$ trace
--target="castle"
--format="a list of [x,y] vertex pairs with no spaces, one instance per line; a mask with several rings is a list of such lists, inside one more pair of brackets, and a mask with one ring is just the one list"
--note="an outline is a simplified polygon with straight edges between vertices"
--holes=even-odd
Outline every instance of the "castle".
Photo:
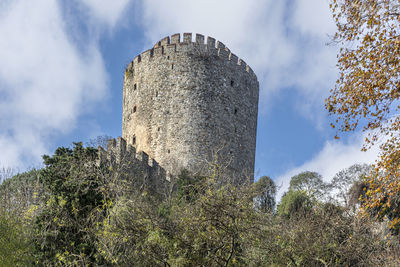
[[[204,35],[196,34],[194,43],[191,33],[184,33],[182,41],[179,34],[165,37],[152,48],[137,56],[128,66],[125,71],[123,91],[123,114],[122,137],[117,141],[111,141],[108,151],[119,154],[135,150],[134,155],[141,151],[141,162],[151,159],[148,172],[150,176],[154,165],[161,167],[167,177],[177,175],[184,168],[194,174],[206,175],[211,161],[221,167],[226,175],[234,177],[238,182],[253,181],[255,153],[259,87],[256,75],[248,65],[234,54],[222,43],[210,37],[205,40]],[[152,171],[160,175],[160,170]]]

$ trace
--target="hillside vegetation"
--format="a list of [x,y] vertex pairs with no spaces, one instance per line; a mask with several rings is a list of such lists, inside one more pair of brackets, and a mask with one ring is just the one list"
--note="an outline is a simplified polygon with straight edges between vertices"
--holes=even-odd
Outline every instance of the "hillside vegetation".
[[44,156],[45,168],[16,175],[4,181],[0,187],[1,198],[0,217],[0,266],[178,266],[398,266],[399,262],[399,235],[380,223],[358,214],[359,197],[364,185],[362,176],[369,167],[358,164],[337,174],[332,184],[323,183],[321,175],[311,172],[305,172],[293,177],[288,190],[276,208],[275,203],[276,186],[269,177],[262,177],[254,184],[237,187],[228,182],[220,183],[219,176],[222,170],[213,165],[214,174],[207,177],[196,177],[185,171],[173,182],[161,191],[143,185],[143,174],[138,171],[134,176],[123,172],[123,162],[118,165],[96,165],[97,150],[76,142],[72,148],[58,148],[52,156]]

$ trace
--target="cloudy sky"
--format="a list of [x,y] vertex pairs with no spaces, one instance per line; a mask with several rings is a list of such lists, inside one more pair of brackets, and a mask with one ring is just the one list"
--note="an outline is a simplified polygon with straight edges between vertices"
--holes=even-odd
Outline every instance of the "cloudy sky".
[[328,6],[330,0],[194,0],[34,0],[0,0],[0,122],[0,166],[23,169],[40,166],[42,154],[50,154],[59,146],[70,146],[73,141],[86,141],[99,135],[120,136],[122,115],[122,80],[125,66],[138,54],[149,48],[159,39],[175,33],[192,32],[212,36],[226,44],[232,51],[247,62],[257,74],[260,84],[260,93],[256,161],[256,177],[268,175],[285,188],[290,177],[304,170],[317,171],[328,181],[337,171],[359,162],[373,162],[376,156],[376,149],[366,153],[360,152],[364,133],[354,133],[344,136],[339,140],[332,139],[335,134],[329,127],[330,119],[324,109],[324,100],[333,86],[337,75],[336,64],[337,47],[329,44],[335,29]]

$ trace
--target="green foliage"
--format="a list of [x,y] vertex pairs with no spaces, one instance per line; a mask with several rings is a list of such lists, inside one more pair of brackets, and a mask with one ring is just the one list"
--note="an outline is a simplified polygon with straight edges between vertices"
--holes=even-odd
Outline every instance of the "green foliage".
[[38,201],[38,193],[42,192],[42,187],[38,179],[38,170],[30,170],[30,171],[7,178],[0,184],[0,266],[28,266],[33,264],[32,221],[36,213]]
[[56,262],[65,265],[84,265],[94,261],[96,253],[94,229],[103,213],[103,207],[106,201],[102,192],[104,181],[98,168],[95,163],[97,152],[94,148],[84,148],[81,143],[75,143],[73,149],[59,147],[53,156],[43,156],[46,167],[42,170],[40,177],[45,189],[44,205],[36,220],[36,242],[39,262],[47,264]]
[[201,187],[204,182],[205,177],[197,176],[193,176],[186,170],[182,170],[180,174],[179,173],[178,178],[176,182],[177,188],[177,193],[176,195],[178,199],[183,199],[190,202],[191,201],[195,201],[200,193],[205,190]]
[[254,202],[255,206],[261,211],[264,212],[271,212],[274,210],[275,206],[276,186],[272,179],[270,177],[266,176],[262,176],[258,181],[254,183],[253,187],[254,187],[257,193],[256,197],[254,198]]
[[310,196],[319,198],[323,197],[323,196],[325,192],[326,186],[322,179],[321,175],[315,172],[306,171],[292,177],[290,183],[289,190],[295,191],[298,190],[302,190],[306,192]]
[[163,265],[167,262],[169,250],[172,250],[174,240],[172,235],[176,230],[168,219],[170,212],[163,212],[169,207],[160,207],[163,205],[157,199],[145,193],[140,194],[136,193],[126,198],[120,199],[111,210],[108,217],[104,219],[103,228],[98,233],[98,243],[99,251],[104,258],[110,263],[117,266],[130,266],[133,262],[140,266],[156,266]]
[[13,213],[0,208],[0,266],[28,266],[32,264],[32,255],[33,249],[32,244],[30,238],[29,226],[26,221],[24,217],[17,216]]
[[238,187],[228,184],[220,185],[216,176],[207,177],[203,184],[204,191],[200,194],[195,202],[188,205],[184,203],[173,208],[176,219],[179,218],[176,222],[182,232],[177,238],[180,250],[184,253],[180,253],[180,257],[184,256],[186,265],[217,266],[225,266],[239,264],[244,264],[246,260],[245,251],[249,244],[254,241],[256,231],[260,226],[260,213],[253,209],[252,199],[254,195],[251,187]]
[[127,265],[134,260],[139,266],[207,266],[239,264],[245,262],[244,253],[248,243],[252,242],[255,231],[250,231],[260,226],[260,214],[253,209],[251,200],[254,196],[251,188],[240,188],[230,185],[220,185],[215,177],[205,177],[198,179],[191,178],[187,172],[183,172],[178,180],[177,190],[171,200],[155,198],[145,193],[135,194],[120,200],[115,206],[104,224],[104,231],[99,234],[102,255],[109,261],[117,265]]
[[36,205],[38,202],[38,197],[43,191],[42,185],[39,180],[39,171],[35,169],[31,170],[23,173],[17,174],[3,181],[0,185],[0,207],[10,211],[12,210],[14,212],[21,215],[22,214],[33,205]]
[[311,198],[306,191],[302,190],[292,191],[290,190],[282,196],[281,202],[278,206],[277,211],[280,216],[284,216],[289,218],[293,216],[302,215],[308,215],[313,207],[313,202]]
[[[400,263],[394,256],[399,251],[399,244],[392,240],[392,245],[386,242],[375,224],[365,219],[360,219],[335,202],[323,201],[315,196],[318,189],[322,188],[320,175],[305,175],[295,176],[291,184],[291,189],[283,197],[276,213],[272,212],[274,206],[275,184],[268,176],[251,185],[235,185],[221,179],[218,167],[213,175],[206,177],[196,177],[184,170],[171,188],[175,188],[166,197],[145,186],[143,172],[132,165],[129,159],[124,159],[118,164],[100,166],[96,165],[97,151],[75,142],[74,148],[58,148],[53,156],[44,156],[45,166],[43,170],[22,174],[6,181],[10,186],[0,188],[10,188],[7,198],[12,200],[6,209],[0,209],[0,266],[25,266],[34,263],[46,266],[243,266],[382,266],[388,262],[394,266]],[[39,191],[41,198],[34,197]]]
[[[373,224],[368,221],[360,221],[355,217],[346,216],[342,208],[330,203],[324,204],[315,204],[312,209],[307,210],[307,215],[296,213],[289,217],[278,217],[272,227],[273,234],[271,239],[269,249],[274,252],[269,262],[281,266],[381,266],[385,264],[385,258],[380,256],[385,253],[385,248],[389,251],[393,251],[393,247],[388,247],[379,240],[378,236],[373,230]],[[307,197],[303,193],[302,197]]]

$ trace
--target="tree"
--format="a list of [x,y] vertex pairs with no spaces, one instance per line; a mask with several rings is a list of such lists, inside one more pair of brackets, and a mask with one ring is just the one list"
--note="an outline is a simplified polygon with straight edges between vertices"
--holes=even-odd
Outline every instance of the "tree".
[[0,168],[0,184],[4,181],[8,179],[9,178],[10,178],[15,175],[15,170],[9,167],[5,168],[7,167],[4,167]]
[[0,266],[29,266],[33,263],[32,260],[33,244],[32,246],[30,231],[26,218],[22,217],[18,214],[11,212],[0,207]]
[[49,264],[68,265],[87,265],[94,262],[96,256],[95,237],[96,225],[101,222],[107,200],[104,193],[104,177],[96,164],[97,150],[90,147],[86,148],[80,143],[74,143],[74,149],[59,147],[52,156],[43,155],[45,167],[41,172],[40,177],[44,187],[44,205],[36,219],[36,244],[38,252],[38,262],[45,265]]
[[303,190],[298,190],[294,191],[292,190],[287,191],[282,197],[281,201],[277,209],[280,216],[289,218],[295,216],[300,216],[298,215],[304,216],[310,213],[314,205],[313,201],[307,193],[307,192]]
[[[338,56],[339,78],[329,97],[326,101],[326,107],[331,115],[337,117],[331,127],[337,127],[339,131],[348,132],[360,128],[368,132],[363,149],[368,149],[373,145],[380,142],[381,156],[375,167],[378,175],[371,175],[368,180],[369,186],[364,208],[368,210],[378,210],[377,215],[380,219],[388,218],[386,212],[397,198],[400,192],[400,118],[399,114],[400,82],[400,53],[400,0],[370,0],[366,1],[332,0],[331,7],[337,27],[337,31],[333,39],[341,47]],[[400,211],[392,210],[389,226],[393,229],[400,229]]]
[[33,205],[38,205],[39,200],[39,196],[43,193],[43,187],[39,180],[39,171],[33,168],[32,170],[17,174],[12,177],[5,180],[0,186],[0,207],[6,210],[14,212],[17,215],[21,216]]
[[[395,266],[398,261],[394,260],[397,256],[392,256],[396,251],[397,244],[392,247],[380,241],[379,234],[374,231],[373,224],[364,218],[361,219],[355,216],[349,216],[344,212],[342,207],[336,205],[328,202],[324,203],[313,201],[312,206],[312,208],[304,209],[307,197],[302,191],[291,191],[286,195],[291,197],[285,199],[292,203],[300,203],[292,200],[304,200],[303,205],[299,205],[300,209],[292,209],[290,217],[286,216],[279,216],[273,225],[273,229],[268,246],[271,248],[265,252],[269,254],[267,264],[262,264],[262,266],[391,266]],[[284,197],[281,202],[285,202]],[[312,202],[309,198],[308,203]],[[281,204],[278,209],[282,208]]]
[[102,255],[110,262],[121,266],[129,265],[133,262],[140,266],[219,266],[244,265],[252,253],[253,243],[257,242],[262,243],[259,230],[266,224],[263,218],[271,215],[266,213],[258,212],[254,209],[252,200],[255,196],[255,189],[249,185],[237,186],[227,183],[222,185],[216,176],[204,177],[197,180],[188,173],[184,171],[180,176],[176,191],[171,201],[164,198],[156,198],[146,192],[138,192],[120,199],[114,206],[105,221],[103,231],[99,231],[99,244]]
[[32,229],[32,223],[37,213],[38,196],[42,193],[41,185],[38,181],[38,171],[34,169],[26,172],[14,175],[13,170],[4,168],[0,170],[0,178],[3,177],[4,179],[0,185],[0,266],[30,266],[33,262],[32,258],[33,254]]
[[104,149],[107,149],[108,143],[109,140],[113,138],[112,137],[107,135],[100,135],[95,138],[91,139],[87,142],[86,141],[86,146],[90,147],[94,147],[96,148],[100,146],[101,147]]
[[[335,198],[338,202],[346,207],[350,204],[350,199],[352,203],[356,203],[354,200],[359,198],[361,194],[355,195],[357,194],[355,188],[361,185],[364,178],[371,174],[372,166],[367,164],[355,164],[335,174],[329,186],[331,188],[332,188],[335,194]],[[350,193],[351,187],[353,189]]]
[[254,186],[257,193],[257,195],[254,200],[256,207],[260,210],[264,212],[271,212],[275,209],[275,205],[276,185],[275,184],[271,178],[267,176],[261,176],[263,177],[259,178],[257,182],[255,182],[253,186]]
[[289,191],[293,191],[302,190],[312,197],[316,197],[319,198],[323,196],[326,186],[322,179],[322,176],[316,172],[306,171],[292,177],[290,181]]

